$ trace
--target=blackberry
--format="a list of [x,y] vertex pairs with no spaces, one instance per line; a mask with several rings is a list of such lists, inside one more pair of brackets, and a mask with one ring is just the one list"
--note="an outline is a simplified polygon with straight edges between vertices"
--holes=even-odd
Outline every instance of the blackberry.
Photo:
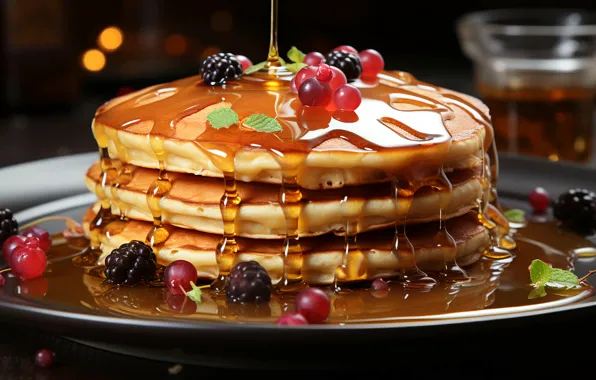
[[4,242],[11,236],[18,234],[18,223],[9,209],[0,209],[0,248]]
[[217,53],[206,58],[202,61],[200,72],[203,78],[204,82],[210,85],[219,85],[224,83],[228,80],[236,79],[240,77],[243,72],[241,63],[232,53]]
[[253,302],[257,303],[269,301],[271,296],[271,279],[266,270],[255,261],[250,261],[246,262],[242,262],[234,266],[230,272],[226,282],[225,288],[228,301],[234,303],[242,303]]
[[151,247],[139,241],[134,240],[128,243],[123,244],[118,248],[114,249],[105,259],[106,268],[104,272],[109,282],[116,284],[133,285],[142,281],[147,282],[155,278],[157,266],[156,257]]
[[350,52],[344,51],[332,51],[327,54],[325,63],[331,66],[337,67],[339,69],[345,74],[348,81],[353,80],[359,78],[362,72],[362,67],[361,62],[359,58],[356,54]]
[[586,189],[571,189],[566,192],[562,193],[554,204],[553,211],[554,216],[565,226],[582,233],[591,233],[596,227],[596,194]]

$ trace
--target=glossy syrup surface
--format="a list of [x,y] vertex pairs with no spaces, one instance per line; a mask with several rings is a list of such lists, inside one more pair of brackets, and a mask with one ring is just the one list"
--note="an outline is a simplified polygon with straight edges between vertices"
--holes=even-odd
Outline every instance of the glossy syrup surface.
[[[348,292],[335,292],[332,286],[326,288],[332,302],[332,309],[328,324],[395,322],[486,316],[552,308],[582,301],[592,302],[593,289],[588,283],[579,290],[549,291],[544,298],[527,299],[531,289],[528,266],[533,259],[540,259],[558,268],[574,269],[579,276],[593,268],[596,246],[591,242],[572,233],[560,230],[552,221],[530,223],[513,234],[518,242],[515,259],[494,260],[485,258],[465,269],[471,280],[465,283],[441,283],[430,289],[407,288],[396,282],[390,283],[390,291],[376,292],[366,288],[354,288]],[[54,245],[49,254],[50,262],[43,277],[26,281],[19,281],[7,272],[8,280],[3,290],[5,296],[15,296],[40,306],[89,314],[146,318],[181,318],[199,321],[254,322],[271,323],[282,313],[293,310],[293,294],[275,293],[270,302],[265,304],[228,304],[223,295],[207,288],[203,289],[202,302],[197,304],[184,296],[172,296],[167,289],[160,286],[142,285],[132,287],[107,285],[98,270],[86,270],[73,264],[70,258],[88,246],[88,240],[83,238],[67,240],[55,235]]]

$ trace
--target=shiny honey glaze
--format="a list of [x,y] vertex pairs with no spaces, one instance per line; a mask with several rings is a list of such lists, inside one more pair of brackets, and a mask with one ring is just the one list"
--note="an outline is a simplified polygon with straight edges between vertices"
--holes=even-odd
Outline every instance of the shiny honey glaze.
[[[177,123],[210,107],[229,106],[239,115],[240,122],[228,128],[217,129],[206,126],[193,141],[223,173],[221,207],[224,231],[217,253],[220,275],[213,285],[220,290],[238,248],[235,242],[235,217],[241,200],[236,192],[234,156],[241,149],[262,149],[268,151],[279,164],[283,176],[278,199],[286,218],[286,237],[279,247],[284,259],[284,277],[279,286],[281,290],[294,290],[303,286],[300,270],[302,257],[297,229],[304,201],[297,181],[309,153],[331,140],[342,139],[357,151],[371,154],[397,151],[424,151],[424,158],[399,169],[384,168],[394,185],[391,196],[412,198],[422,187],[432,187],[443,191],[442,205],[448,205],[452,186],[442,168],[452,140],[444,120],[454,107],[465,110],[476,123],[476,128],[471,130],[483,148],[491,146],[492,136],[490,120],[485,113],[467,99],[418,80],[404,72],[384,72],[373,82],[354,81],[364,97],[362,104],[355,112],[342,112],[329,108],[302,106],[296,94],[290,91],[290,75],[273,75],[269,72],[258,72],[220,86],[206,86],[198,75],[146,89],[112,106],[103,106],[97,111],[93,128],[105,166],[103,187],[119,186],[120,176],[109,174],[110,163],[105,154],[108,142],[105,124],[122,130],[139,123],[150,122],[152,126],[148,138],[160,166],[159,175],[147,193],[147,202],[154,216],[154,227],[146,240],[156,249],[168,238],[167,227],[161,224],[159,203],[171,188],[164,167],[164,140],[176,137]],[[345,216],[345,260],[336,272],[336,287],[340,289],[340,283],[356,282],[366,278],[364,256],[358,248],[357,240],[362,202],[348,202],[342,198],[342,211]],[[447,281],[467,281],[467,274],[455,263],[455,244],[442,223],[434,239],[441,246],[452,246],[453,255],[447,255],[441,278]],[[491,196],[496,171],[489,154],[483,158],[481,177],[485,186],[486,196],[478,200],[486,227],[498,231],[485,210]],[[276,133],[257,132],[243,125],[242,121],[252,113],[260,113],[275,117],[283,129]],[[411,274],[402,273],[402,280],[409,283],[416,279],[430,285],[434,283],[412,263]],[[403,255],[409,248],[402,230],[402,239],[396,234],[395,253]],[[103,227],[109,210],[102,208],[93,227]],[[400,240],[407,244],[403,250],[398,249]],[[436,217],[443,219],[443,206]],[[404,111],[404,105],[415,106]],[[412,91],[413,87],[425,92]],[[119,145],[118,151],[126,149]]]
[[[573,269],[575,260],[593,260],[596,245],[580,236],[559,229],[552,221],[542,222],[532,222],[513,233],[517,242],[516,257],[499,260],[484,258],[465,269],[470,281],[463,283],[440,283],[432,288],[420,288],[404,286],[398,281],[391,282],[389,291],[374,291],[364,287],[354,288],[349,292],[335,292],[333,286],[325,287],[333,304],[328,324],[398,322],[459,318],[529,311],[544,308],[551,308],[588,299],[593,295],[593,288],[587,283],[579,289],[561,291],[549,290],[544,298],[528,299],[531,289],[528,267],[532,259],[540,259],[559,268]],[[83,252],[90,241],[84,238],[65,239],[56,234],[54,244],[48,255],[49,264],[43,277],[21,282],[5,271],[8,281],[3,290],[34,303],[65,310],[102,315],[111,315],[144,318],[180,318],[200,321],[255,322],[272,323],[281,313],[293,311],[293,293],[274,294],[269,304],[226,304],[225,297],[214,289],[203,288],[202,303],[196,303],[182,295],[172,295],[161,284],[129,286],[116,286],[106,283],[97,269],[75,266],[70,258]]]

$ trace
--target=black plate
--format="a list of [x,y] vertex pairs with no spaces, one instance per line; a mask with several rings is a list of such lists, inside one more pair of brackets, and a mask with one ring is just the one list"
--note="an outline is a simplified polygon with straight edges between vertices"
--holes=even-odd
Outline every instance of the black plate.
[[[0,316],[13,322],[38,326],[80,342],[113,351],[157,359],[213,366],[240,367],[286,367],[297,368],[326,367],[368,367],[373,360],[377,368],[384,365],[393,366],[396,354],[403,361],[423,354],[439,365],[458,365],[451,358],[450,349],[457,349],[457,356],[467,355],[467,359],[480,358],[487,339],[522,339],[532,341],[532,345],[552,345],[554,332],[561,328],[567,334],[586,334],[586,323],[593,322],[596,315],[596,297],[574,304],[547,310],[490,316],[415,322],[341,326],[318,325],[296,328],[257,324],[232,324],[213,322],[195,322],[175,320],[151,320],[101,316],[51,305],[41,306],[14,296],[11,289],[0,290]],[[56,200],[18,212],[17,218],[22,222],[48,214],[60,214],[78,218],[95,197],[86,191],[81,181],[89,164],[96,158],[95,152],[0,169],[0,179],[13,187],[0,187],[0,197],[4,206],[16,209],[33,206],[41,201]],[[555,195],[571,187],[596,188],[595,171],[577,166],[519,157],[502,157],[501,162],[500,193],[508,205],[524,208],[527,194],[533,187],[542,186]],[[575,268],[580,275],[595,266],[596,262],[581,261]],[[525,346],[513,345],[508,347],[507,356],[511,358]],[[594,335],[593,327],[587,333]],[[380,346],[394,347],[387,350]]]

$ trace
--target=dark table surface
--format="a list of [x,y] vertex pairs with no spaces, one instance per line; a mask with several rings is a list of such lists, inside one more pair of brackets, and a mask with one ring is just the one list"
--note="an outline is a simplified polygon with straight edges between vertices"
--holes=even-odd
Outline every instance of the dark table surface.
[[[10,321],[3,321],[0,325],[4,331],[0,340],[0,379],[151,379],[156,378],[201,379],[224,378],[249,375],[248,371],[199,367],[147,360],[113,353],[89,347],[45,332],[22,327]],[[14,113],[0,118],[0,168],[39,159],[92,151],[96,149],[90,126],[95,109],[110,96],[85,97],[77,103],[59,111],[47,112],[24,112]],[[462,371],[444,373],[445,369],[434,367],[421,356],[421,363],[400,363],[396,361],[395,369],[384,374],[376,371],[374,362],[366,372],[368,377],[421,378],[456,375],[460,378],[498,378],[514,376],[519,369],[507,367],[507,352],[505,347],[497,352],[487,353],[487,361],[469,363],[463,358],[454,357],[454,365],[462,364]],[[527,367],[521,370],[527,378],[549,378],[562,373],[568,378],[588,374],[588,365],[576,365],[567,358],[557,360],[570,365],[554,366],[548,363],[548,351],[558,352],[543,346],[538,350],[532,348],[529,341]],[[455,73],[435,72],[431,74],[420,73],[421,79],[468,93],[474,93],[469,72]],[[350,378],[354,373],[347,362],[345,371],[317,371],[308,373],[272,371],[257,371],[258,376],[276,378],[298,377],[319,378]],[[57,353],[56,365],[49,369],[36,368],[34,364],[34,353],[40,348],[49,348]],[[574,350],[583,352],[581,337],[567,344],[571,351],[565,350],[565,356],[579,358]],[[457,344],[438,347],[450,355],[456,355]],[[352,347],[351,349],[380,349],[375,347]],[[396,341],[396,359],[399,358],[399,345]],[[487,345],[492,343],[494,337],[487,337]],[[562,336],[553,336],[553,343]]]

